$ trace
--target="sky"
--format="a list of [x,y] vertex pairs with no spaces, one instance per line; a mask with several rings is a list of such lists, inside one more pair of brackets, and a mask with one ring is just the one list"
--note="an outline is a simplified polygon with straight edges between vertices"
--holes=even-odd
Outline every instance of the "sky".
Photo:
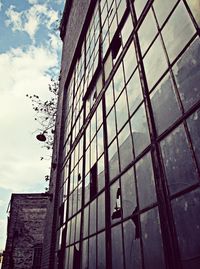
[[[44,179],[49,172],[50,162],[49,153],[43,148],[41,143],[35,139],[37,132],[35,132],[39,127],[34,119],[35,114],[32,108],[31,101],[25,96],[36,94],[40,96],[43,100],[47,100],[49,96],[48,87],[51,77],[57,78],[59,74],[62,43],[59,37],[59,31],[56,29],[64,7],[65,0],[0,0],[0,250],[5,248],[7,220],[7,208],[11,197],[11,193],[44,192],[48,184]],[[47,157],[46,160],[40,160],[41,156]]]

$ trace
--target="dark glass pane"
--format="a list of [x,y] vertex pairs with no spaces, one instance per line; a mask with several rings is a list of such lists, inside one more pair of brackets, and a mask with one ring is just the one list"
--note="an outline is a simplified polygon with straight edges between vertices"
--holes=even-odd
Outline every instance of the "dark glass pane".
[[120,96],[116,103],[116,110],[117,126],[117,130],[119,131],[128,119],[128,107],[126,95],[126,91],[124,90]]
[[135,225],[133,221],[131,220],[129,220],[123,224],[124,232],[124,239],[125,255],[126,269],[142,269],[141,248],[140,245],[140,241],[137,237],[136,239],[135,229]]
[[179,246],[184,267],[184,269],[188,268],[193,269],[198,269],[200,265],[200,239],[199,241],[200,235],[200,190],[198,189],[176,199],[172,201],[172,206],[174,214],[174,218],[178,237]]
[[200,110],[199,110],[197,111],[189,117],[187,121],[188,125],[192,140],[193,146],[197,160],[200,168]]
[[109,158],[109,168],[110,180],[114,178],[114,177],[118,175],[119,171],[119,160],[117,148],[117,142],[115,139],[111,145],[108,150]]
[[199,38],[195,40],[181,57],[175,65],[173,69],[175,76],[180,95],[183,105],[186,110],[188,109],[198,101],[200,100],[200,85],[199,81],[200,73],[200,42]]
[[117,269],[121,269],[124,268],[123,263],[123,254],[122,241],[122,237],[121,224],[112,228],[112,232],[111,230],[112,236],[112,264],[113,268]]
[[96,200],[94,200],[90,205],[90,234],[92,234],[96,232]]
[[151,155],[152,154],[148,153],[138,162],[136,164],[136,170],[137,184],[138,188],[139,202],[140,208],[144,208],[144,207],[148,206],[154,202],[156,202],[156,197],[155,184],[153,168],[152,163]]
[[152,10],[150,9],[145,18],[142,24],[139,29],[138,34],[140,44],[142,53],[143,54],[145,53],[150,44],[153,40],[157,32],[157,29],[155,19]]
[[85,204],[89,201],[90,189],[90,174],[88,174],[85,178],[85,189],[84,187],[85,193]]
[[98,245],[97,249],[98,253],[97,264],[97,268],[100,269],[105,269],[106,267],[106,257],[105,240],[105,234],[104,232],[99,234],[98,233],[97,242],[97,247]]
[[169,57],[172,62],[177,55],[178,55],[188,42],[194,34],[195,33],[195,29],[183,2],[181,1],[171,16],[169,20],[165,26],[162,32],[163,37]]
[[100,230],[104,228],[105,226],[105,192],[104,192],[99,196],[98,197],[98,230]]
[[104,168],[105,170],[104,165],[104,155],[102,155],[102,156],[99,160],[97,164],[98,166],[97,170],[98,172],[98,183],[97,181],[98,187],[98,191],[100,191],[103,187],[104,189],[105,183],[105,175]]
[[170,192],[174,193],[181,190],[186,188],[193,184],[194,184],[198,181],[198,177],[195,164],[193,160],[192,154],[189,145],[183,126],[180,126],[177,128],[161,142],[161,146],[164,164]]
[[118,136],[119,151],[120,159],[120,167],[122,171],[133,159],[133,150],[132,139],[130,131],[130,127],[129,122],[123,129]]
[[161,82],[153,92],[151,95],[151,102],[153,110],[154,116],[155,121],[158,133],[159,134],[160,134],[172,124],[181,114],[178,104],[173,85],[172,83],[169,75],[167,75]]
[[96,236],[94,236],[90,238],[89,241],[89,265],[88,269],[95,269],[96,267]]
[[196,21],[200,27],[200,15],[199,17],[200,11],[200,4],[199,0],[187,0],[187,2],[191,10],[194,17],[195,17]]
[[[163,48],[161,42],[160,37],[158,37],[149,50],[144,59],[144,65],[146,73],[147,80],[149,89],[149,91],[152,87],[158,80],[167,68],[167,63]],[[158,67],[159,65],[159,69]]]
[[152,269],[158,268],[161,269],[167,268],[165,266],[163,251],[163,247],[160,228],[159,217],[157,208],[155,208],[141,215],[142,236],[143,242],[143,246],[144,258],[145,268]]
[[131,120],[132,131],[133,137],[133,141],[135,153],[136,156],[143,151],[150,142],[150,140],[147,122],[145,109],[143,104],[137,111],[134,115]]
[[141,102],[143,98],[141,85],[139,75],[139,73],[137,69],[136,71],[129,81],[127,85],[126,86],[127,90],[128,102],[130,114],[132,114]]
[[123,218],[125,218],[131,215],[135,209],[137,205],[136,196],[135,183],[135,179],[134,172],[133,168],[130,168],[121,178],[121,189],[123,214]]
[[156,15],[158,21],[160,26],[162,26],[163,23],[166,19],[174,6],[177,1],[178,0],[169,0],[165,1],[161,0],[156,0],[153,5]]

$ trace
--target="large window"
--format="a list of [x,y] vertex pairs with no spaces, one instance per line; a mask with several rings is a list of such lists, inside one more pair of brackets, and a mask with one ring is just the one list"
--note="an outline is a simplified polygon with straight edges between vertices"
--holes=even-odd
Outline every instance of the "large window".
[[199,233],[200,175],[200,59],[199,16],[200,12],[199,1],[179,0],[164,1],[160,0],[151,1],[131,0],[98,0],[92,14],[87,22],[87,29],[77,52],[72,74],[66,89],[67,95],[63,112],[64,130],[64,139],[61,175],[62,181],[59,192],[60,200],[57,231],[59,240],[57,250],[62,249],[64,259],[63,266],[70,269],[101,268],[173,269],[200,268]]

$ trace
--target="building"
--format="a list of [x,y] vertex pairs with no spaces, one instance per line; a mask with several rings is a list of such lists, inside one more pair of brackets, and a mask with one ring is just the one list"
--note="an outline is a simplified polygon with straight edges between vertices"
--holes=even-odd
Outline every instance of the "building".
[[41,260],[43,241],[44,226],[46,214],[48,198],[40,194],[30,193],[28,194],[12,194],[10,205],[10,210],[8,219],[7,234],[7,238],[5,251],[3,254],[3,260],[2,269],[41,269]]
[[96,1],[84,0],[67,0],[61,23],[61,37],[63,41],[63,47],[55,142],[52,162],[51,185],[50,191],[53,196],[47,219],[50,223],[43,257],[42,268],[75,269],[127,269],[131,268],[142,269],[200,269],[200,98],[200,6],[198,0],[145,1],[139,0],[100,0]]

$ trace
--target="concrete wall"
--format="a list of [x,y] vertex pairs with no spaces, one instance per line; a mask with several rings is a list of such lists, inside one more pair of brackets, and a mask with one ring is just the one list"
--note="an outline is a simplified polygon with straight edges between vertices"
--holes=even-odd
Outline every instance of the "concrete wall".
[[46,208],[48,199],[40,194],[13,194],[11,199],[10,210],[10,215],[8,223],[7,237],[6,248],[4,256],[2,269],[32,269],[34,253],[34,247],[39,244],[43,244],[44,222],[46,215]]

